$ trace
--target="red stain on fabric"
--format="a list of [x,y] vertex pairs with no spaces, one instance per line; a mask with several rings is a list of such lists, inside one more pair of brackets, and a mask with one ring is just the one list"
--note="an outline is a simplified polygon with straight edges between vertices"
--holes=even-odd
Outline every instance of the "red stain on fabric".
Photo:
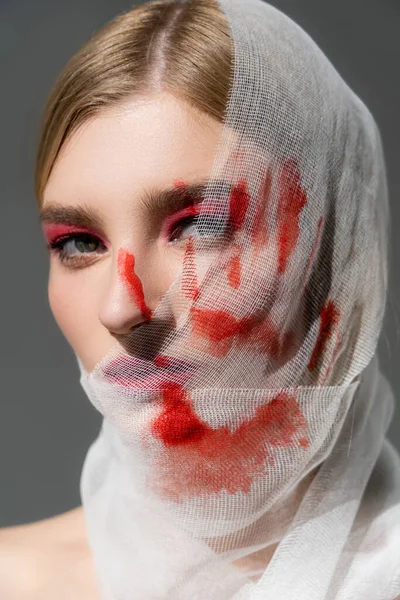
[[152,318],[152,311],[146,304],[141,280],[135,272],[135,258],[133,254],[121,247],[118,254],[118,271],[121,278],[126,285],[132,299],[139,308],[144,319],[149,320]]
[[267,210],[270,198],[272,179],[272,171],[269,167],[265,173],[257,197],[257,205],[252,234],[253,257],[253,261],[257,258],[260,252],[266,247],[268,239],[268,231]]
[[167,356],[161,354],[157,354],[153,361],[156,366],[161,368],[165,368],[169,366],[170,366],[170,358]]
[[326,345],[332,334],[334,325],[338,323],[340,314],[332,300],[328,300],[320,313],[320,324],[318,336],[313,351],[311,358],[308,365],[308,369],[311,371],[316,367],[318,359],[324,352]]
[[[238,321],[232,314],[227,311],[202,308],[192,306],[190,309],[191,319],[191,330],[194,337],[191,344],[216,357],[223,357],[228,353],[232,345],[235,335],[238,331]],[[196,338],[200,338],[200,343],[196,343]]]
[[241,281],[241,255],[240,257],[241,249],[238,244],[233,244],[232,249],[232,253],[229,259],[227,270],[227,276],[229,285],[234,289],[238,289],[240,285]]
[[186,244],[183,259],[183,263],[181,285],[181,291],[184,296],[195,301],[198,298],[199,294],[198,280],[197,279],[195,258],[194,243],[193,238],[189,237]]
[[305,449],[309,447],[310,443],[310,440],[308,438],[302,437],[300,438],[299,439],[299,443],[300,447]]
[[225,357],[236,340],[237,347],[250,345],[263,353],[267,353],[271,358],[282,359],[288,356],[294,347],[295,341],[294,333],[290,331],[280,333],[274,325],[269,317],[256,315],[239,319],[227,311],[202,308],[190,307],[192,333],[203,340],[203,344],[198,344],[193,338],[192,345],[216,357]]
[[288,261],[296,246],[300,231],[299,222],[299,217],[302,209],[307,202],[307,196],[305,191],[300,184],[300,173],[297,166],[297,162],[293,159],[288,159],[283,165],[279,186],[280,191],[277,211],[278,213],[278,273],[282,274],[286,269]]
[[231,494],[241,491],[248,494],[253,480],[257,477],[267,476],[270,466],[274,464],[274,448],[298,447],[303,449],[308,447],[310,441],[304,436],[307,426],[307,422],[294,395],[282,391],[263,406],[257,408],[253,416],[243,422],[233,431],[227,426],[213,428],[195,413],[189,393],[178,384],[170,383],[165,385],[161,393],[162,406],[160,414],[154,419],[150,427],[152,435],[163,443],[165,448],[160,457],[157,471],[152,484],[160,493],[179,503],[184,497],[192,497],[207,493],[217,493],[224,490]]
[[241,320],[240,329],[240,334],[236,341],[237,347],[242,347],[246,345],[250,345],[257,349],[259,352],[267,354],[270,358],[283,362],[289,359],[299,348],[299,342],[296,338],[294,331],[290,330],[280,332],[268,315],[261,319],[257,316],[244,319]]
[[242,228],[250,200],[250,195],[247,188],[248,183],[244,180],[239,180],[239,182],[232,187],[229,198],[229,224],[234,231],[240,230]]

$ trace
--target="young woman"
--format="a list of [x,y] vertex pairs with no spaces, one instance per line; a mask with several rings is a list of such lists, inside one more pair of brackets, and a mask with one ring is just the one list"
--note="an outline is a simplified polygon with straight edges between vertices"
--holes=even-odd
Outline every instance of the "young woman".
[[[77,357],[83,386],[91,402],[104,416],[102,428],[85,459],[81,481],[82,509],[2,534],[18,549],[22,534],[31,554],[44,548],[38,568],[24,582],[24,597],[57,598],[239,600],[265,598],[393,600],[400,592],[400,458],[385,436],[393,410],[393,392],[379,370],[376,347],[384,313],[387,281],[388,202],[380,134],[370,113],[303,30],[275,8],[258,0],[189,0],[183,3],[158,0],[140,5],[114,19],[75,55],[60,75],[46,108],[37,161],[36,190],[43,229],[50,251],[49,302],[55,318]],[[16,581],[5,583],[16,597]]]

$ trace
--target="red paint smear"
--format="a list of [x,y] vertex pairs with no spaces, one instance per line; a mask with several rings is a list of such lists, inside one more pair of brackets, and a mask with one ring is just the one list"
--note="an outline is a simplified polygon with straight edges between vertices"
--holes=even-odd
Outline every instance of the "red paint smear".
[[232,253],[230,257],[227,269],[227,276],[229,284],[232,288],[236,289],[240,286],[241,278],[241,260],[240,255],[241,249],[238,244],[234,244],[232,249]]
[[199,295],[199,291],[196,270],[195,255],[193,238],[189,237],[186,244],[183,260],[183,264],[181,286],[181,291],[184,296],[193,300],[197,299]]
[[121,247],[118,254],[118,269],[120,277],[127,285],[129,293],[133,300],[138,306],[143,316],[146,320],[150,320],[152,317],[152,312],[145,302],[143,288],[141,280],[134,271],[135,261],[134,255]]
[[333,327],[339,320],[340,313],[336,308],[332,300],[328,300],[321,312],[320,317],[320,326],[317,339],[308,367],[311,372],[316,366],[318,358],[324,351],[327,342],[331,336]]
[[300,174],[295,160],[291,159],[284,162],[280,180],[280,195],[278,205],[278,243],[279,247],[278,262],[278,273],[281,274],[285,271],[290,256],[295,248],[300,230],[299,225],[299,219],[300,213],[307,201],[306,191],[300,186]]
[[240,180],[237,184],[232,187],[229,199],[229,221],[230,225],[234,230],[238,230],[242,227],[250,201],[250,195],[247,190],[247,182],[244,180]]
[[257,258],[262,249],[266,247],[268,239],[268,227],[266,214],[270,196],[272,181],[272,169],[267,169],[261,184],[257,199],[257,207],[254,222],[254,226],[252,234],[253,254],[253,261]]
[[[231,347],[233,342],[233,336],[238,332],[238,323],[235,317],[228,312],[223,310],[217,310],[202,308],[192,307],[190,308],[192,332],[195,335],[191,342],[194,347],[198,347],[204,351],[216,357],[223,357],[227,354]],[[196,343],[196,337],[201,339],[203,343]]]
[[304,437],[300,437],[298,441],[299,441],[300,447],[304,448],[308,448],[310,444],[310,440]]
[[295,397],[282,391],[264,406],[257,408],[254,416],[241,423],[234,432],[227,426],[214,429],[195,414],[189,394],[179,385],[172,382],[166,385],[162,393],[162,411],[151,424],[151,433],[164,444],[166,451],[162,453],[154,480],[152,485],[160,492],[171,499],[178,502],[185,497],[197,496],[206,493],[217,493],[224,489],[231,494],[241,491],[248,494],[252,483],[257,476],[266,476],[268,472],[268,465],[274,465],[274,457],[268,446],[285,448],[292,447],[307,448],[310,442],[304,435],[307,423]]
[[299,343],[295,337],[295,333],[291,330],[281,333],[277,329],[274,325],[271,319],[267,316],[260,323],[255,320],[249,320],[247,328],[243,322],[243,330],[240,337],[236,342],[239,347],[250,344],[257,347],[260,352],[268,354],[272,358],[282,361],[287,360],[298,348]]
[[212,341],[220,341],[237,333],[238,327],[238,323],[235,317],[227,311],[221,310],[216,310],[203,308],[191,307],[192,321],[192,331],[195,333]]
[[295,347],[295,337],[293,332],[289,331],[279,334],[269,317],[251,316],[238,320],[229,312],[222,310],[216,310],[194,307],[190,307],[191,317],[192,333],[206,341],[202,345],[193,340],[193,345],[217,357],[224,357],[229,352],[235,339],[238,347],[249,345],[255,346],[260,352],[267,353],[273,358],[284,360]]
[[261,319],[258,317],[249,317],[241,320],[240,331],[240,337],[237,341],[238,346],[241,347],[244,345],[256,345],[260,351],[264,353],[268,353],[271,357],[278,357],[280,350],[280,337],[276,328],[268,316]]
[[170,364],[170,359],[169,357],[164,355],[158,354],[154,359],[153,361],[156,366],[161,368],[168,367]]

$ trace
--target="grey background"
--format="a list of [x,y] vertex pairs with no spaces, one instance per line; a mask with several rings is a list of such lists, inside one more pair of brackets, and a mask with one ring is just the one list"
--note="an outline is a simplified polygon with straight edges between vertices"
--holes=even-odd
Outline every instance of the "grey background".
[[[33,187],[33,161],[42,108],[53,81],[70,56],[102,25],[118,13],[128,9],[133,3],[123,0],[14,0],[0,0],[1,120],[0,284],[1,320],[0,383],[1,403],[0,438],[0,527],[32,521],[61,513],[80,504],[79,481],[82,465],[87,449],[99,430],[101,417],[92,406],[79,385],[77,365],[72,351],[59,330],[51,314],[47,298],[48,258],[37,216]],[[400,258],[400,206],[399,202],[400,180],[399,118],[400,96],[399,65],[400,43],[400,0],[271,0],[275,5],[301,25],[321,47],[344,78],[369,107],[381,129],[386,157],[392,209],[391,284],[384,327],[379,346],[382,368],[392,383],[396,396],[400,395],[400,363],[399,324],[400,270],[397,265]],[[397,407],[388,436],[400,450],[400,415]]]

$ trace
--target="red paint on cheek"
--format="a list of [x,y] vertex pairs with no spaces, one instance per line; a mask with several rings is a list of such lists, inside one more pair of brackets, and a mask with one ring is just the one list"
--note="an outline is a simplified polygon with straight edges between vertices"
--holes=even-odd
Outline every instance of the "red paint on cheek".
[[248,494],[252,483],[256,477],[268,476],[268,465],[274,465],[274,457],[269,447],[297,447],[305,450],[309,445],[309,441],[304,435],[307,423],[294,395],[282,392],[265,405],[258,408],[253,416],[242,423],[233,431],[227,426],[214,429],[195,414],[189,394],[179,385],[171,383],[166,386],[162,393],[162,411],[151,424],[151,434],[163,443],[165,450],[160,457],[157,471],[151,484],[156,490],[172,500],[179,502],[185,497],[192,497],[207,493],[217,493],[224,490],[231,494],[241,491]]
[[247,190],[247,182],[244,180],[240,180],[238,184],[234,185],[231,191],[229,199],[229,223],[234,230],[239,230],[243,225],[250,199],[250,195]]
[[232,288],[236,289],[240,286],[241,278],[241,261],[240,252],[241,250],[238,244],[233,245],[232,253],[230,257],[227,269],[227,276],[229,284]]
[[272,358],[279,360],[286,360],[296,349],[296,341],[294,332],[290,331],[279,333],[268,317],[245,317],[239,320],[227,311],[190,307],[193,339],[191,341],[192,346],[217,357],[225,357],[235,341],[238,348],[248,345],[254,346],[257,351],[268,354]]
[[189,237],[185,247],[185,250],[183,260],[183,265],[181,287],[182,294],[189,299],[195,300],[199,297],[199,292],[196,269],[194,246],[193,238]]
[[152,311],[146,304],[144,297],[142,282],[135,272],[134,268],[135,266],[135,258],[133,254],[122,248],[118,252],[118,271],[122,280],[127,286],[130,295],[134,302],[136,303],[140,310],[144,319],[149,320],[152,318]]
[[336,308],[332,300],[328,300],[321,312],[320,317],[320,326],[318,335],[311,358],[308,365],[308,369],[311,371],[316,367],[318,359],[324,352],[326,345],[332,334],[334,325],[338,323],[340,314]]
[[216,310],[192,307],[191,309],[192,319],[192,328],[193,332],[212,341],[220,341],[235,334],[237,330],[237,322],[234,316],[228,312],[223,310]]
[[[236,318],[228,312],[223,310],[215,310],[195,307],[191,307],[190,311],[191,315],[191,320],[192,332],[194,336],[192,343],[194,347],[198,347],[202,350],[214,356],[219,357],[225,356],[231,347],[233,342],[233,337],[237,331],[238,325]],[[196,337],[201,338],[196,343]]]
[[282,274],[285,270],[289,259],[296,246],[298,237],[300,232],[299,221],[300,212],[307,202],[307,198],[305,190],[300,186],[300,175],[296,161],[293,159],[285,161],[280,179],[280,195],[278,205],[278,273]]

